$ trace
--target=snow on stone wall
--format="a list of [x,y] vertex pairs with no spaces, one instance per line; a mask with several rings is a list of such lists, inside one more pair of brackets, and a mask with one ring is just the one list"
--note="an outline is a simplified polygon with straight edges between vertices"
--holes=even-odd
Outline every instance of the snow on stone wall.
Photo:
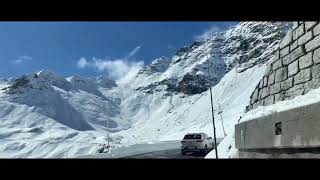
[[265,74],[256,87],[250,98],[250,104],[248,107],[248,111],[259,106],[266,106],[284,100],[292,99],[298,95],[303,95],[313,89],[320,87],[320,26],[319,22],[312,22],[294,22],[292,28],[287,33],[280,43],[279,47],[267,68]]

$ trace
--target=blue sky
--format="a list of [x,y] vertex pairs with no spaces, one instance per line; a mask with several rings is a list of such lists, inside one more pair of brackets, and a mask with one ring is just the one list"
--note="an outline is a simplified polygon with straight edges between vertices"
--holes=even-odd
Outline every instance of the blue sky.
[[[175,53],[177,49],[189,44],[197,38],[208,34],[215,31],[220,31],[224,30],[230,26],[238,23],[236,22],[0,22],[0,77],[15,77],[23,74],[46,69],[56,72],[66,77],[72,75],[80,75],[85,77],[108,73],[118,78],[124,73],[132,67],[138,67],[149,64],[154,59],[163,56],[170,57]],[[124,67],[123,70],[119,70],[119,66]]]

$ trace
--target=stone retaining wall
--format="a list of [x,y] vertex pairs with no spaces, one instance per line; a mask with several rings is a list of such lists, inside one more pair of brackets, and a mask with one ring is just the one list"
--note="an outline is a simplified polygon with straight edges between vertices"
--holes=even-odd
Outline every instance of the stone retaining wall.
[[250,98],[250,104],[247,110],[253,109],[259,106],[264,106],[273,104],[280,101],[291,99],[298,95],[302,95],[313,89],[320,87],[320,26],[319,22],[293,22],[293,26],[287,33],[280,43],[277,51],[267,68],[265,74],[256,87]]

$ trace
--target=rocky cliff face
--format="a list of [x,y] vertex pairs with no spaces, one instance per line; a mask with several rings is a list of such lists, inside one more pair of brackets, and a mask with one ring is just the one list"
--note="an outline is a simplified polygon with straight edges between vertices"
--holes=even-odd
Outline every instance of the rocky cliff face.
[[209,39],[194,41],[190,46],[186,46],[178,50],[174,56],[170,59],[164,58],[157,59],[151,64],[142,69],[137,76],[136,89],[150,94],[160,91],[166,91],[170,94],[175,93],[183,93],[189,95],[198,94],[206,91],[209,87],[217,84],[224,75],[237,65],[238,72],[242,72],[249,68],[258,64],[262,64],[268,61],[275,52],[278,46],[280,39],[283,38],[291,23],[269,22],[242,22],[237,25],[224,32],[215,33]]
[[225,33],[226,40],[222,42],[222,53],[229,70],[232,69],[237,63],[239,66],[239,72],[243,71],[257,64],[262,64],[269,60],[270,58],[275,52],[280,40],[284,37],[285,34],[288,30],[292,23],[280,22],[243,22],[233,28],[232,28]]

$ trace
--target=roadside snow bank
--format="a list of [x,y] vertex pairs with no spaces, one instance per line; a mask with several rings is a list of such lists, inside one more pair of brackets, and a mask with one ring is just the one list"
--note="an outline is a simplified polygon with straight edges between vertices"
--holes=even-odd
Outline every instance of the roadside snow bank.
[[180,141],[171,141],[166,142],[160,142],[154,143],[138,144],[122,146],[120,144],[119,146],[113,149],[111,149],[109,153],[102,153],[93,155],[81,156],[77,157],[80,158],[121,158],[133,156],[152,152],[161,151],[180,148]]

